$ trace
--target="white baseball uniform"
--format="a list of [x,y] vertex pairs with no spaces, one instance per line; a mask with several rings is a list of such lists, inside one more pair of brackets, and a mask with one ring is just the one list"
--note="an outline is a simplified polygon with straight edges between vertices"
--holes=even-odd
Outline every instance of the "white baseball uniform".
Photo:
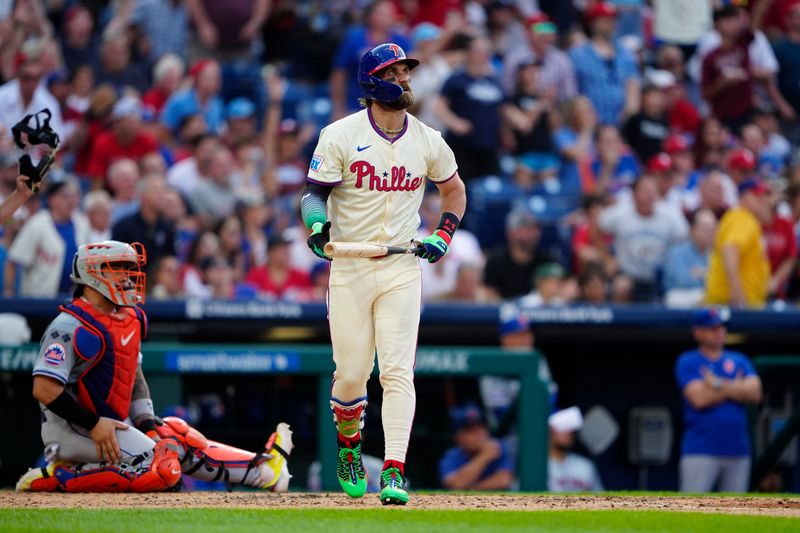
[[[410,244],[420,225],[419,211],[427,179],[440,184],[455,176],[457,167],[454,155],[439,133],[408,114],[402,130],[393,140],[380,131],[367,108],[342,119],[323,129],[308,172],[309,182],[334,187],[327,201],[328,218],[331,222],[331,241],[370,242],[392,245]],[[385,459],[404,462],[415,409],[413,374],[421,299],[421,278],[418,259],[410,255],[396,255],[376,260],[343,258],[334,258],[329,282],[328,307],[335,370],[332,396],[340,402],[349,402],[366,396],[366,385],[373,367],[376,348],[383,392],[382,416],[385,439]]]

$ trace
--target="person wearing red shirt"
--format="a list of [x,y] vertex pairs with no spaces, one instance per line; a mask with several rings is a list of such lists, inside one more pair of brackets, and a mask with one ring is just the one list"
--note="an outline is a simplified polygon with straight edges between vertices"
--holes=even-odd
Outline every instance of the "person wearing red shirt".
[[607,202],[603,196],[589,195],[583,198],[583,210],[586,218],[575,227],[572,240],[572,249],[575,260],[575,272],[580,275],[593,265],[601,270],[605,276],[611,277],[617,272],[618,266],[612,252],[613,237],[602,232],[598,222],[600,214],[606,206]]
[[111,115],[112,126],[110,130],[99,134],[93,146],[88,164],[88,175],[95,180],[103,180],[111,163],[118,159],[127,158],[137,161],[142,157],[158,150],[158,143],[155,137],[142,129],[141,121],[142,115],[142,107],[139,99],[131,96],[122,97],[114,106]]
[[266,264],[252,268],[246,277],[246,281],[257,288],[260,295],[276,299],[296,301],[303,301],[309,299],[312,291],[312,285],[309,275],[302,271],[291,268],[290,263],[290,242],[281,236],[277,235],[270,238],[268,245],[268,258]]
[[771,199],[773,207],[770,219],[762,225],[763,234],[765,239],[771,274],[769,285],[769,295],[773,298],[785,298],[787,285],[797,263],[797,243],[792,220],[777,214],[777,205],[780,200],[780,195],[774,193]]
[[713,115],[738,134],[741,127],[748,122],[754,109],[754,76],[751,68],[748,48],[754,37],[753,31],[743,27],[737,7],[729,5],[716,10],[714,14],[714,25],[721,37],[721,45],[706,56],[702,64],[702,80],[701,84],[703,96],[712,108]]

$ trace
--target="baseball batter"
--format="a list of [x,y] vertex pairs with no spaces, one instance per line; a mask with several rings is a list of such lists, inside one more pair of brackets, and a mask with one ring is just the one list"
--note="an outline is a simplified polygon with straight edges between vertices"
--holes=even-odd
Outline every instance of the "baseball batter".
[[[301,202],[303,221],[312,232],[307,243],[315,254],[325,259],[324,246],[328,241],[369,242],[395,246],[411,244],[420,224],[419,210],[427,180],[434,182],[442,197],[442,215],[437,229],[421,242],[425,250],[419,256],[433,263],[444,257],[467,203],[464,185],[458,175],[455,157],[438,132],[426,126],[405,111],[414,101],[409,72],[420,62],[407,57],[400,46],[388,42],[371,49],[360,59],[359,78],[365,108],[322,129],[310,166]],[[364,496],[368,478],[361,459],[361,432],[367,400],[366,385],[373,368],[376,349],[383,393],[382,416],[385,439],[385,461],[380,482],[380,500],[385,504],[404,504],[409,500],[403,471],[416,402],[413,375],[420,312],[421,276],[417,258],[410,255],[394,255],[376,259],[334,258],[328,292],[328,310],[335,366],[331,405],[338,434],[337,477],[344,491],[352,497]]]
[[19,481],[16,490],[51,492],[151,492],[168,490],[177,486],[183,473],[207,481],[220,480],[279,491],[287,490],[290,476],[287,467],[287,458],[292,449],[291,432],[283,422],[268,440],[264,453],[253,453],[209,440],[181,419],[173,417],[162,420],[155,417],[148,387],[141,369],[140,343],[147,333],[147,318],[138,305],[142,303],[146,275],[139,270],[145,261],[144,250],[139,243],[131,245],[115,240],[80,246],[74,257],[71,278],[76,284],[75,297],[60,308],[61,312],[46,329],[34,368],[33,394],[41,406],[42,434],[48,466],[29,470]]

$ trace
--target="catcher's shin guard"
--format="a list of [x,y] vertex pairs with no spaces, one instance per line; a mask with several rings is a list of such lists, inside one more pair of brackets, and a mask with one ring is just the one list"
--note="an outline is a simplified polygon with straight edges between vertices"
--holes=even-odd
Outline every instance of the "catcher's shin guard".
[[344,402],[333,397],[329,400],[333,414],[333,420],[339,433],[344,437],[348,439],[352,439],[359,436],[360,430],[364,428],[365,414],[365,410],[367,403],[367,397],[365,396],[356,399],[350,402]]
[[180,463],[174,442],[162,441],[155,444],[154,450],[136,457],[129,463],[110,464],[100,463],[74,465],[60,462],[53,463],[44,468],[30,470],[22,476],[17,485],[17,491],[82,493],[87,492],[159,492],[169,490],[178,484],[181,476]]
[[229,484],[239,483],[280,492],[287,490],[290,477],[286,463],[293,447],[289,426],[283,423],[279,424],[276,432],[271,435],[262,453],[257,454],[208,439],[181,419],[176,417],[165,417],[162,425],[156,426],[156,431],[161,439],[169,439],[178,442],[182,449],[181,461],[183,473],[205,481],[223,481]]

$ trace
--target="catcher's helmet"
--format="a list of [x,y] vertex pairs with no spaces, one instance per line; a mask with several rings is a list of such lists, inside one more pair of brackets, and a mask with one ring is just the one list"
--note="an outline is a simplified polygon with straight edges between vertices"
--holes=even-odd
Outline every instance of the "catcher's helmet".
[[144,247],[139,243],[130,244],[110,240],[97,243],[81,245],[75,255],[73,261],[71,279],[74,283],[95,289],[116,305],[131,307],[144,302],[145,275],[140,268],[147,262]]
[[419,65],[419,61],[415,59],[406,57],[404,50],[395,43],[386,43],[375,47],[364,54],[360,62],[358,79],[364,98],[376,100],[382,102],[391,102],[399,98],[403,93],[402,87],[395,83],[384,81],[377,77],[375,73],[395,63],[404,62],[411,69]]

